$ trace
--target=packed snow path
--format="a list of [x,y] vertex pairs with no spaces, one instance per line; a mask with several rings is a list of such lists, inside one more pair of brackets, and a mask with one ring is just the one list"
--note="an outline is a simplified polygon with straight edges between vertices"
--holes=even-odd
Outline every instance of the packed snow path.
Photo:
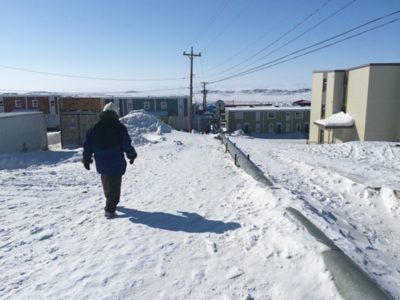
[[99,176],[94,170],[86,171],[80,163],[80,153],[76,151],[56,151],[9,155],[0,157],[0,225],[0,296],[7,299],[252,299],[340,299],[329,273],[325,267],[321,256],[324,246],[316,241],[285,212],[286,204],[279,191],[261,186],[233,164],[232,160],[226,155],[220,142],[209,136],[173,132],[165,135],[153,137],[153,143],[137,147],[139,157],[133,166],[128,165],[127,174],[123,177],[121,201],[117,219],[107,220],[103,215],[104,200]]

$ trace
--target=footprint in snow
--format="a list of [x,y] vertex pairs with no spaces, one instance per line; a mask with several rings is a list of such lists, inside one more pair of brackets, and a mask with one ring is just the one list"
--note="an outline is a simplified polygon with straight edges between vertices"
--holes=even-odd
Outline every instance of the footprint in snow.
[[227,277],[229,279],[235,279],[243,275],[244,273],[244,271],[238,268],[234,268],[232,269],[228,272]]
[[40,241],[46,240],[51,238],[54,234],[52,231],[49,231],[45,232],[41,235],[40,236],[38,239]]
[[219,252],[218,251],[218,249],[216,243],[209,241],[206,242],[207,247],[207,251],[212,254],[215,253]]

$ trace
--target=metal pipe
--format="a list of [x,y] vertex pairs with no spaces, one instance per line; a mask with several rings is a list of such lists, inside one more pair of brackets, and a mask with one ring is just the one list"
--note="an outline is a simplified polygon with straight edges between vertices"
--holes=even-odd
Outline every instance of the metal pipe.
[[340,295],[345,299],[381,300],[393,298],[385,292],[355,263],[341,250],[320,230],[302,214],[297,210],[291,207],[285,209],[298,220],[307,230],[314,237],[320,242],[326,245],[329,249],[323,252],[322,253],[324,261],[332,276],[336,287]]
[[269,186],[273,185],[272,183],[265,175],[249,158],[250,157],[246,155],[234,144],[224,135],[221,134],[220,137],[223,141],[225,145],[225,152],[229,152],[235,162],[235,165],[243,169],[251,176],[256,180]]
[[[314,237],[320,242],[326,245],[329,249],[322,253],[323,258],[326,265],[332,275],[335,285],[340,295],[345,299],[381,300],[388,299],[393,299],[388,293],[384,291],[354,262],[339,248],[319,229],[303,215],[298,211],[291,207],[285,209],[298,220],[307,230]],[[241,168],[258,181],[268,186],[273,186],[272,182],[267,178],[264,174],[250,159],[249,155],[247,156],[226,137],[222,133],[219,137],[225,145],[225,153],[227,150],[234,159],[236,165]]]

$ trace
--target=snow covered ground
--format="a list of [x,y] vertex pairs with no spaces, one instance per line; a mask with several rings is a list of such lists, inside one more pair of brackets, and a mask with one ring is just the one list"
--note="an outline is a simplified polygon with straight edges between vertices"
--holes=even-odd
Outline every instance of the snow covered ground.
[[53,144],[50,151],[0,155],[0,298],[9,299],[293,299],[341,299],[321,256],[326,247],[314,239],[285,209],[289,206],[297,208],[310,218],[372,277],[396,299],[400,299],[400,234],[399,225],[400,203],[392,189],[399,189],[400,148],[391,143],[348,143],[341,145],[306,145],[304,140],[268,140],[239,137],[232,138],[271,179],[276,187],[272,189],[261,185],[235,166],[218,140],[211,136],[172,131],[142,112],[135,112],[121,120],[127,125],[139,155],[134,165],[129,165],[123,179],[121,200],[117,218],[108,221],[103,215],[104,198],[99,176],[94,169],[86,171],[80,162],[81,150],[62,150]]

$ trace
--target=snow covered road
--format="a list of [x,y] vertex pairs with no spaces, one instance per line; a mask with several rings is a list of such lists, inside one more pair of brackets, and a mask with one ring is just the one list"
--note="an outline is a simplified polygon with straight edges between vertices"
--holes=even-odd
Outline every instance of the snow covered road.
[[273,181],[274,188],[261,185],[235,165],[219,141],[212,136],[172,131],[151,115],[138,111],[121,119],[126,125],[139,155],[134,165],[129,165],[123,180],[121,200],[116,219],[108,220],[103,217],[104,198],[99,176],[94,169],[86,171],[80,162],[81,150],[62,150],[51,144],[51,151],[0,155],[0,299],[341,299],[320,254],[328,248],[314,239],[285,209],[290,206],[299,210],[328,235],[345,253],[351,257],[375,280],[396,299],[400,299],[400,268],[398,256],[400,245],[398,221],[400,202],[392,192],[398,185],[400,148],[388,143],[348,143],[340,145],[307,145],[303,142],[254,139],[240,137],[232,138]]
[[280,190],[271,190],[261,186],[235,166],[217,140],[210,136],[174,132],[153,138],[159,141],[136,148],[140,156],[124,177],[118,218],[111,220],[104,219],[102,209],[104,204],[99,175],[93,170],[85,171],[79,161],[80,153],[76,151],[42,152],[1,156],[0,189],[0,296],[6,299],[46,298],[75,299],[243,299],[252,297],[256,299],[340,299],[320,254],[324,247],[309,236],[307,232],[290,219],[285,211],[284,199],[276,195]]

